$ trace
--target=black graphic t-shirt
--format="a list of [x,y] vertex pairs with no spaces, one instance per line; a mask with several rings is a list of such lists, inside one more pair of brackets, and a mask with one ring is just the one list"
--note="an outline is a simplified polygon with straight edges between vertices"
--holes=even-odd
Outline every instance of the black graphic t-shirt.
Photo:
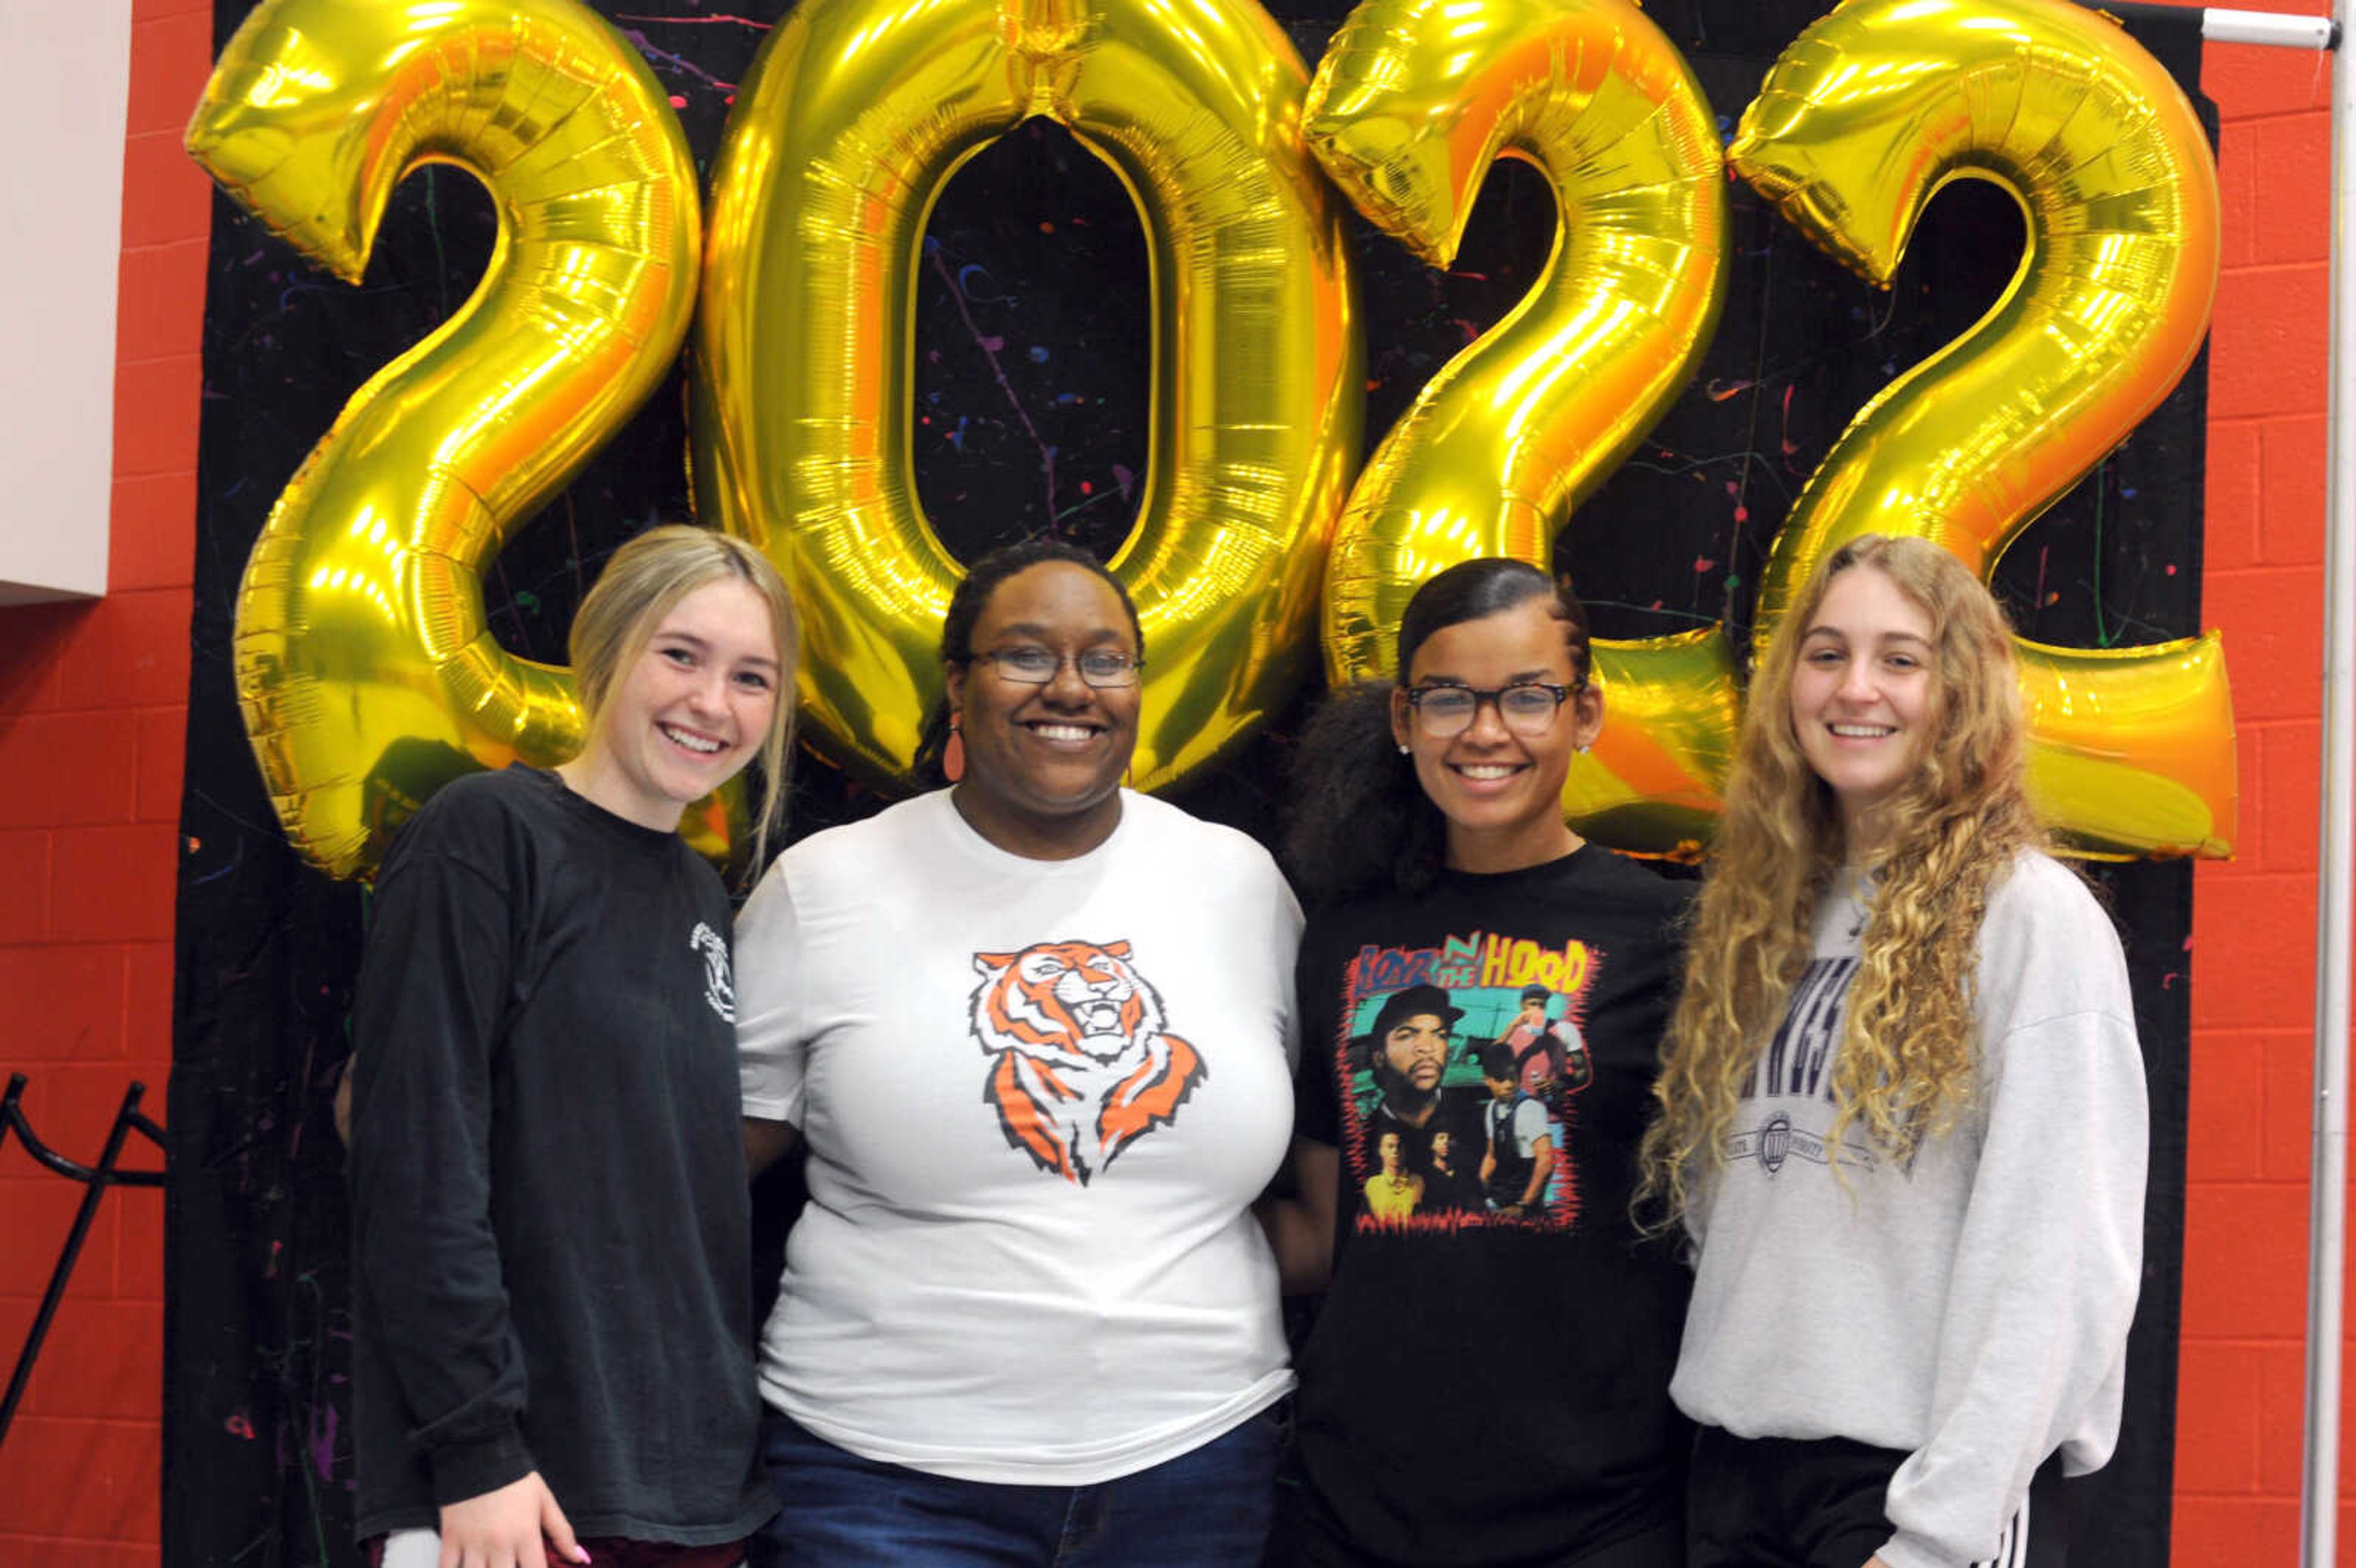
[[1299,1363],[1299,1448],[1319,1513],[1370,1561],[1438,1568],[1552,1563],[1679,1518],[1688,1429],[1667,1400],[1688,1283],[1669,1245],[1638,1239],[1627,1214],[1635,1161],[1677,965],[1676,925],[1688,889],[1592,845],[1547,865],[1499,875],[1448,874],[1432,891],[1312,914],[1297,965],[1304,1033],[1296,1129],[1341,1153],[1334,1281]]

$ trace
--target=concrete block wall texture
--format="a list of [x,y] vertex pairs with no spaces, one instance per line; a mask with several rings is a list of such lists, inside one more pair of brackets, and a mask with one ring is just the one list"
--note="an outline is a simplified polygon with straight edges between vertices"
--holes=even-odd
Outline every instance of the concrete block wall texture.
[[[0,1069],[30,1076],[25,1108],[43,1138],[73,1158],[95,1158],[129,1080],[145,1082],[149,1114],[161,1121],[170,1056],[177,833],[188,669],[197,437],[209,184],[179,150],[179,134],[210,68],[210,0],[141,0],[134,5],[122,230],[109,592],[101,602],[0,609]],[[152,1568],[159,1560],[163,1195],[153,1189],[109,1193],[0,1459],[0,1561],[22,1568]],[[14,1362],[82,1189],[39,1170],[13,1143],[0,1151],[0,1355]],[[60,520],[17,517],[12,526],[62,527]],[[130,1158],[154,1163],[136,1139]]]
[[[2191,969],[2194,1000],[2184,1311],[2177,1450],[2174,1561],[2187,1568],[2296,1562],[2298,1544],[2312,1084],[2313,925],[2317,881],[2329,187],[2329,61],[2285,51],[2211,47],[2203,77],[2223,119],[2224,269],[2212,335],[2204,621],[2224,629],[2234,697],[2243,794],[2239,858],[2196,870]],[[2341,1502],[2341,1563],[2356,1563],[2356,1513]],[[2323,13],[2321,3],[2269,7]]]
[[[2296,1561],[2301,1443],[2323,523],[2329,62],[2284,51],[2212,47],[2205,76],[2224,117],[2225,271],[2213,333],[2204,621],[2227,635],[2244,791],[2239,859],[2196,872],[2190,1159],[2175,1528],[2180,1568],[2236,1568]],[[0,1068],[31,1074],[27,1108],[44,1136],[70,1154],[94,1155],[126,1081],[145,1080],[158,1116],[170,1054],[172,913],[187,658],[208,186],[177,144],[209,65],[210,0],[137,0],[125,161],[110,594],[99,603],[0,609]],[[0,1561],[20,1568],[148,1568],[159,1562],[162,1205],[157,1192],[111,1194],[0,1465]],[[79,1191],[0,1149],[0,1355],[22,1342]],[[2356,1509],[2343,1517],[2341,1563],[2356,1565]],[[2274,1],[2272,9],[2321,12],[2324,0]]]

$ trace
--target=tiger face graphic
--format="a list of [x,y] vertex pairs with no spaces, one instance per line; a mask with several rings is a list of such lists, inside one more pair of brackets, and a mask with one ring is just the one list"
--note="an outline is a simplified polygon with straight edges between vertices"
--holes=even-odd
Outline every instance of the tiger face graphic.
[[976,954],[973,964],[983,978],[971,997],[971,1029],[978,1045],[993,1059],[984,1090],[1011,1147],[1027,1154],[1040,1168],[1084,1187],[1134,1139],[1170,1121],[1207,1072],[1192,1044],[1166,1031],[1160,997],[1130,964],[1128,942],[1038,944],[1015,953]]

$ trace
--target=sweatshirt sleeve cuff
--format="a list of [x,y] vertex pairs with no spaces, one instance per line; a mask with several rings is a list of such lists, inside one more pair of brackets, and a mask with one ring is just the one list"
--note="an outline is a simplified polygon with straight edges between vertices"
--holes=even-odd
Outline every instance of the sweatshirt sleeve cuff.
[[516,1424],[510,1421],[488,1432],[434,1447],[428,1452],[435,1506],[445,1506],[487,1493],[522,1478],[537,1468]]
[[1876,1554],[1890,1568],[1969,1568],[1969,1560],[1952,1555],[1929,1538],[1915,1532],[1901,1531],[1879,1549]]

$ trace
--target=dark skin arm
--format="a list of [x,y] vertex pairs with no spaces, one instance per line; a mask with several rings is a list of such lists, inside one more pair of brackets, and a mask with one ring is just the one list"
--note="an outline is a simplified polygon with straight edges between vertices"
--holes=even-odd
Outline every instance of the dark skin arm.
[[747,1116],[743,1122],[748,1178],[757,1178],[776,1161],[798,1151],[802,1142],[800,1130],[791,1123]]
[[1282,1291],[1288,1295],[1319,1292],[1330,1283],[1340,1157],[1335,1147],[1296,1136],[1288,1160],[1290,1193],[1263,1196],[1254,1209],[1278,1262]]
[[1513,1207],[1513,1212],[1525,1212],[1537,1204],[1554,1164],[1554,1153],[1551,1139],[1539,1139],[1533,1147],[1533,1168],[1525,1192],[1520,1201]]

